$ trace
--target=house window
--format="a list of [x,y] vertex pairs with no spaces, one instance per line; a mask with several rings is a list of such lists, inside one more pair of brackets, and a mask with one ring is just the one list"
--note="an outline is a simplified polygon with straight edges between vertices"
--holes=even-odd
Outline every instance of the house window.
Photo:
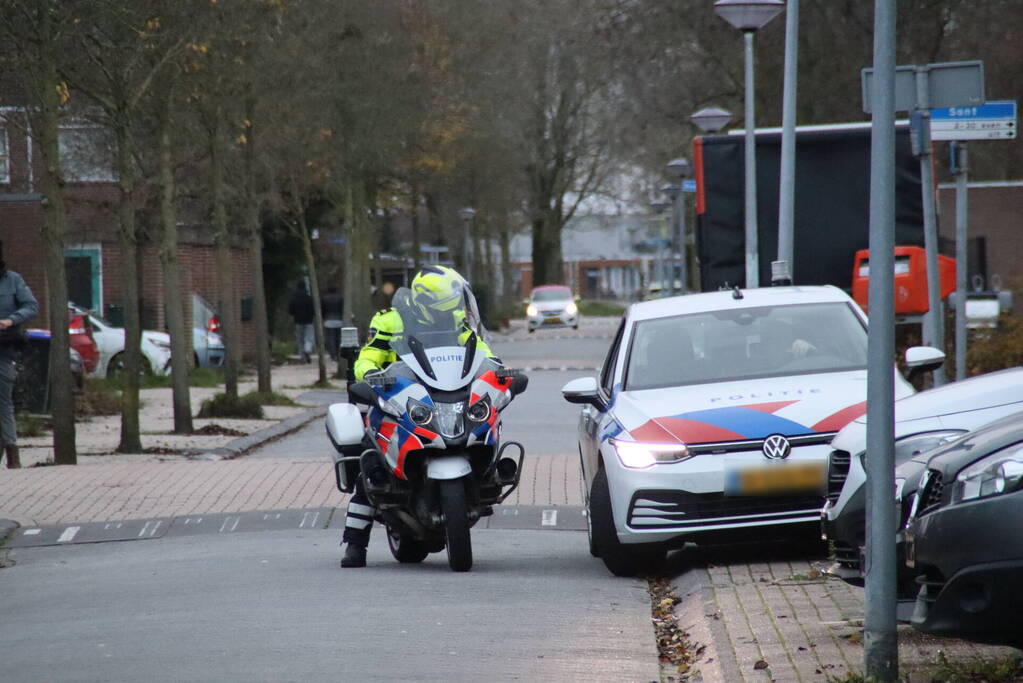
[[114,182],[117,178],[114,169],[114,145],[109,129],[97,126],[74,126],[62,128],[59,132],[59,152],[65,179],[69,182]]
[[10,168],[8,148],[8,137],[6,129],[0,127],[0,183],[10,183]]

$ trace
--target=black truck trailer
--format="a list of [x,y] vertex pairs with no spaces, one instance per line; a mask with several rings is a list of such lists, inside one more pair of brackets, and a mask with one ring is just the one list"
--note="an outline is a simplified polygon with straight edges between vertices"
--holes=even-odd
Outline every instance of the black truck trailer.
[[[855,251],[869,247],[870,123],[797,127],[796,144],[793,275],[795,284],[831,284],[850,291]],[[694,141],[694,169],[696,181],[696,245],[702,291],[713,291],[725,286],[745,286],[744,215],[744,137],[741,133],[697,137]],[[756,132],[757,202],[759,249],[759,278],[762,286],[771,284],[771,262],[777,260],[781,135],[780,129],[765,129]],[[908,125],[896,126],[896,187],[895,244],[923,246],[923,215],[919,162],[912,154]]]

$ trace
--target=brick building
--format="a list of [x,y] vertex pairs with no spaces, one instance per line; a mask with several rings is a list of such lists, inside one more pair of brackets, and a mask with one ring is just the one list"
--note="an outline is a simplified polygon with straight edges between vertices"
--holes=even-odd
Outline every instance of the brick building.
[[[62,128],[60,135],[61,159],[66,181],[65,191],[68,213],[65,259],[70,300],[119,324],[123,314],[122,252],[119,242],[116,211],[119,197],[107,131],[97,125],[73,124]],[[0,234],[8,267],[22,274],[40,302],[42,312],[33,324],[47,327],[47,285],[44,250],[41,237],[43,196],[39,193],[40,162],[31,138],[24,133],[24,113],[15,107],[0,108]],[[140,314],[145,329],[166,330],[165,301],[171,295],[184,297],[186,322],[192,320],[192,292],[217,305],[223,294],[218,291],[216,257],[211,228],[201,225],[179,228],[179,260],[183,290],[172,294],[164,292],[163,271],[158,252],[158,234],[148,238],[140,215],[139,269]],[[241,340],[243,356],[255,350],[254,326],[251,320],[252,272],[248,251],[240,245],[233,249],[233,292],[242,314]]]

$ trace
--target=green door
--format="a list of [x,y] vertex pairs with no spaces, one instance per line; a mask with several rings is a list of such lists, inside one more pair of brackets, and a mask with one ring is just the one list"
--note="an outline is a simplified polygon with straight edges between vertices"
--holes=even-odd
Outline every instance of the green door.
[[65,264],[69,299],[72,303],[80,308],[102,314],[101,258],[102,250],[99,246],[92,247],[87,246],[70,248],[65,251]]

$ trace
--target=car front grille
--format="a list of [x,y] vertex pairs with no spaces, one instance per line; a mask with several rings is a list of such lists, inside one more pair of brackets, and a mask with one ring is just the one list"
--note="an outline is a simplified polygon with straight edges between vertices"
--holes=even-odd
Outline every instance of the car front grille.
[[824,500],[819,496],[776,497],[726,496],[720,493],[696,494],[677,490],[659,491],[637,491],[630,502],[627,524],[634,529],[674,529],[683,530],[688,528],[743,525],[752,526],[802,521],[809,517],[817,518]]
[[927,472],[925,484],[919,494],[920,496],[918,515],[923,515],[935,509],[941,505],[944,486],[943,478],[941,472],[932,469]]
[[837,503],[845,481],[848,475],[851,461],[851,457],[848,452],[840,450],[833,450],[829,457],[827,488],[827,498],[833,505]]

